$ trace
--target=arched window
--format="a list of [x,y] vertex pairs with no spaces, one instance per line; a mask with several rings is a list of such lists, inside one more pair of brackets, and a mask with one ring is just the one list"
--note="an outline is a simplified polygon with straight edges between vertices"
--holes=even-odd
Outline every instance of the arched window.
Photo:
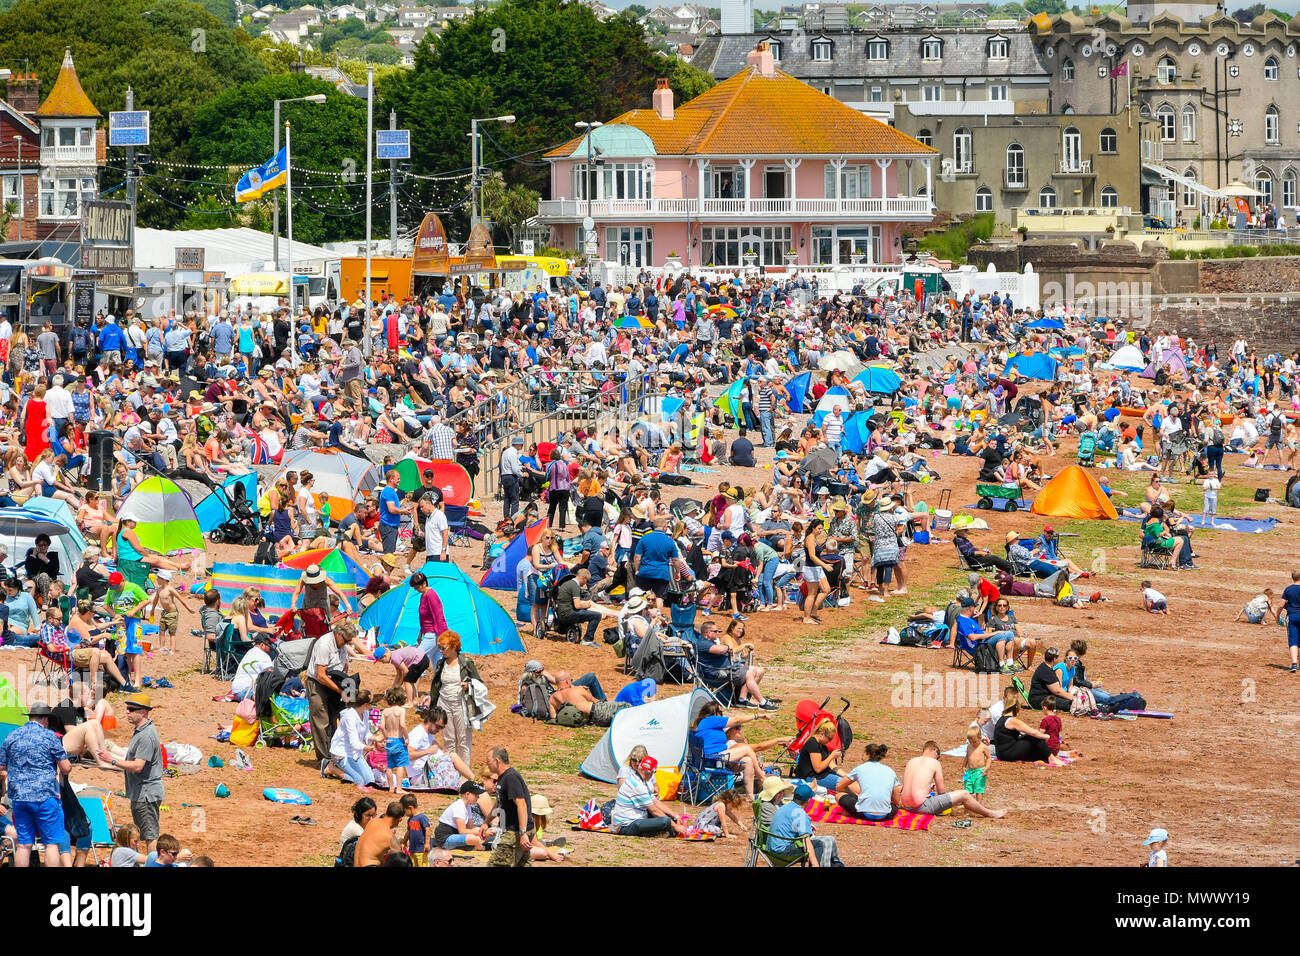
[[1100,196],[1101,204],[1102,208],[1118,208],[1119,204],[1119,195],[1117,190],[1112,186],[1108,185],[1102,189]]
[[[1182,205],[1185,207],[1196,207],[1198,203],[1196,190],[1189,185],[1185,183],[1182,190]],[[1188,168],[1184,170],[1183,177],[1190,182],[1197,182],[1196,171],[1192,168]]]
[[1175,112],[1172,106],[1165,104],[1158,107],[1156,111],[1156,118],[1159,124],[1161,142],[1176,142],[1176,123]]
[[1160,59],[1157,65],[1157,78],[1159,83],[1166,85],[1172,84],[1177,79],[1177,65],[1175,61],[1172,57],[1166,56]]
[[1266,109],[1264,118],[1265,136],[1266,143],[1273,144],[1278,144],[1280,141],[1280,114],[1278,109],[1275,105],[1271,105]]
[[973,170],[972,140],[970,130],[964,127],[959,127],[953,134],[953,159],[954,171],[958,173],[967,173]]
[[1099,151],[1103,153],[1117,153],[1117,135],[1114,129],[1108,127],[1103,129],[1099,135]]
[[1062,142],[1062,171],[1069,172],[1075,172],[1080,170],[1082,166],[1082,145],[1080,132],[1077,127],[1070,126],[1063,131]]
[[1139,109],[1140,116],[1144,118],[1151,119],[1152,117],[1152,113],[1149,104],[1145,101],[1140,104]]
[[1197,116],[1195,107],[1190,103],[1184,105],[1182,112],[1182,141],[1185,143],[1191,143],[1196,141],[1197,131]]
[[1286,207],[1293,208],[1297,206],[1297,174],[1295,168],[1288,168],[1283,172],[1282,181],[1282,205]]
[[1055,208],[1057,204],[1057,194],[1055,189],[1050,186],[1044,186],[1039,193],[1039,207],[1045,209]]
[[981,185],[977,190],[975,196],[975,212],[993,212],[993,192],[986,186]]
[[1273,178],[1271,172],[1266,169],[1258,169],[1256,173],[1254,185],[1256,190],[1261,193],[1260,202],[1261,205],[1266,205],[1273,202]]
[[1022,146],[1017,143],[1007,146],[1006,157],[1005,182],[1008,187],[1018,187],[1023,188],[1026,184],[1025,154]]
[[1073,59],[1067,58],[1062,61],[1061,70],[1061,79],[1066,82],[1072,82],[1075,77],[1075,65]]
[[917,140],[926,146],[933,146],[933,135],[931,130],[927,128],[923,128],[918,131]]
[[1278,80],[1279,74],[1279,60],[1274,56],[1271,55],[1265,59],[1264,68],[1264,79],[1274,81]]

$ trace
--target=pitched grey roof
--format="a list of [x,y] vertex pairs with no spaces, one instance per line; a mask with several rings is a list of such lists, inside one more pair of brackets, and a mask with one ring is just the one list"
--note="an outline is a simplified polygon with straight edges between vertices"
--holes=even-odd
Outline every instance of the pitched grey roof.
[[[801,79],[892,78],[983,77],[992,78],[1021,77],[1048,78],[1048,73],[1029,34],[1023,31],[954,29],[920,27],[906,30],[858,30],[848,33],[828,33],[824,36],[835,44],[832,61],[813,61],[810,43],[820,35],[814,31],[793,34],[777,32],[707,36],[699,42],[691,64],[722,80],[744,69],[746,56],[761,41],[771,39],[781,43],[779,69]],[[933,36],[944,42],[942,65],[921,59],[921,40]],[[890,41],[889,57],[885,60],[868,60],[866,50],[868,40],[880,36]],[[996,35],[1008,39],[1008,59],[991,61],[986,57],[988,39]]]

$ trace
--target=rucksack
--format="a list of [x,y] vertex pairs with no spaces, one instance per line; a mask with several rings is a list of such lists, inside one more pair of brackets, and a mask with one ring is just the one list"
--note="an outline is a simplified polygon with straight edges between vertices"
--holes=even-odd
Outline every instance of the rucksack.
[[519,701],[522,715],[535,720],[547,720],[549,716],[549,699],[553,690],[541,674],[526,673],[522,679],[519,692]]
[[588,717],[572,704],[567,703],[560,707],[554,720],[555,725],[567,727],[578,727],[586,725]]
[[71,337],[70,346],[71,351],[75,354],[83,354],[89,351],[90,334],[86,328],[78,327],[73,329]]
[[1142,711],[1147,709],[1147,702],[1139,693],[1133,692],[1114,695],[1104,704],[1098,704],[1099,709],[1105,713],[1115,713],[1121,710]]
[[991,644],[985,641],[976,644],[972,656],[974,670],[978,673],[998,673],[1002,670],[995,648]]
[[1283,428],[1283,417],[1275,412],[1269,419],[1269,425],[1270,435],[1275,438],[1281,435]]
[[335,861],[335,867],[348,867],[350,868],[355,866],[355,852],[359,836],[353,836],[346,840],[342,845]]

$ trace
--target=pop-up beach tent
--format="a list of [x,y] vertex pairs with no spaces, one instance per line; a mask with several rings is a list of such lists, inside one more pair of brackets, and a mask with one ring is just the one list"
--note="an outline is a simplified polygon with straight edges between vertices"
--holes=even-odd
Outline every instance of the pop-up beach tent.
[[682,768],[685,763],[690,725],[700,710],[711,699],[705,690],[697,688],[690,692],[672,697],[654,700],[636,707],[623,708],[616,713],[611,725],[579,768],[583,775],[608,783],[616,783],[619,769],[635,745],[645,745],[649,757],[655,758],[661,766]]
[[307,448],[285,453],[276,478],[277,482],[287,471],[310,471],[316,480],[311,490],[319,509],[329,503],[331,520],[337,522],[351,514],[357,500],[366,493],[376,490],[379,485],[378,469],[373,462],[347,453]]
[[1139,374],[1141,378],[1154,379],[1159,368],[1163,367],[1170,373],[1185,373],[1187,369],[1186,362],[1180,350],[1168,350],[1161,353],[1159,360],[1153,359],[1149,365]]
[[546,527],[546,519],[539,519],[527,527],[524,532],[515,536],[495,559],[479,581],[479,587],[514,591],[517,587],[516,572],[520,561],[527,557],[529,550],[539,539]]
[[159,476],[151,476],[140,482],[128,495],[119,511],[119,517],[133,517],[137,522],[136,532],[144,547],[165,554],[174,554],[188,550],[202,551],[206,549],[199,521],[188,495],[170,479]]
[[1117,369],[1129,371],[1140,371],[1144,369],[1146,364],[1140,349],[1134,345],[1124,345],[1119,348],[1110,356],[1109,364]]
[[[83,553],[88,543],[77,526],[74,512],[70,505],[59,499],[38,496],[29,499],[22,504],[22,509],[63,524],[67,529],[66,533],[55,533],[51,535],[51,552],[60,554],[60,579],[69,584],[75,583],[75,571],[81,565]],[[21,534],[7,535],[3,538],[10,546],[11,561],[20,562],[24,559],[28,549],[34,546],[35,534],[28,538]]]
[[841,412],[841,416],[847,418],[852,411],[853,400],[848,391],[843,386],[833,386],[827,390],[819,401],[813,413],[813,421],[818,427],[833,411],[838,404]]
[[1015,372],[1027,378],[1050,381],[1055,379],[1058,365],[1057,361],[1048,355],[1039,353],[1023,353],[1014,356],[1009,360],[1004,371],[1005,377],[1010,377]]
[[1032,513],[1046,516],[1088,519],[1114,519],[1118,517],[1115,507],[1096,480],[1084,469],[1077,465],[1071,465],[1050,480],[1035,498],[1030,509]]
[[797,414],[802,414],[805,410],[805,400],[812,386],[812,374],[809,370],[792,377],[785,385],[789,398],[788,404],[791,412]]
[[[455,565],[449,562],[428,562],[419,570],[427,576],[429,585],[439,597],[448,627],[460,635],[463,652],[473,656],[525,650],[516,626],[504,608],[484,592]],[[407,582],[384,593],[361,614],[360,625],[363,629],[378,628],[378,643],[385,645],[416,645],[420,639],[418,608],[421,595]]]

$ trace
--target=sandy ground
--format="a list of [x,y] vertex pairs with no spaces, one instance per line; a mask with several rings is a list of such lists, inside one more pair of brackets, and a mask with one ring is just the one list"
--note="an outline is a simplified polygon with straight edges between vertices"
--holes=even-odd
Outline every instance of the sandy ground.
[[[1199,572],[1141,572],[1136,565],[1137,524],[1107,525],[1106,573],[1083,586],[1112,598],[1081,613],[1022,598],[1013,604],[1027,628],[1063,649],[1074,636],[1089,639],[1088,674],[1113,691],[1139,687],[1153,709],[1177,712],[1175,720],[1102,721],[1066,718],[1065,741],[1085,756],[1069,768],[998,764],[990,775],[987,804],[1011,809],[1008,818],[955,829],[952,817],[940,817],[927,834],[828,824],[848,864],[971,865],[994,863],[1135,865],[1146,861],[1140,839],[1155,825],[1171,831],[1170,860],[1179,865],[1274,865],[1295,860],[1300,833],[1292,806],[1300,781],[1296,769],[1300,678],[1287,673],[1283,629],[1231,623],[1241,605],[1261,588],[1286,586],[1300,542],[1292,510],[1253,502],[1231,511],[1283,521],[1268,535],[1196,532]],[[850,757],[858,763],[864,742],[888,743],[888,763],[898,771],[928,737],[948,748],[960,743],[977,706],[964,684],[951,683],[943,694],[922,692],[951,676],[949,651],[879,645],[887,620],[926,600],[943,601],[961,577],[947,534],[943,543],[914,547],[908,556],[911,596],[892,599],[887,611],[864,601],[828,614],[824,628],[804,627],[794,614],[754,614],[747,625],[768,673],[764,686],[786,702],[757,736],[794,732],[793,704],[801,698],[846,697],[856,740]],[[168,779],[162,829],[223,865],[329,865],[356,794],[352,785],[320,779],[315,758],[286,748],[250,748],[253,770],[212,769]],[[552,829],[569,837],[573,865],[741,865],[746,851],[741,839],[704,844],[567,832],[562,820],[589,798],[609,799],[614,789],[575,774],[600,731],[551,727],[508,714],[524,659],[537,656],[552,670],[596,671],[611,697],[624,682],[609,651],[525,638],[527,651],[478,660],[499,710],[474,742],[476,767],[490,745],[505,744],[535,792],[545,793],[561,814]],[[144,674],[169,677],[177,688],[153,692],[161,739],[187,741],[230,762],[235,749],[207,738],[232,719],[234,705],[211,700],[228,688],[198,673],[197,615],[183,614],[179,652],[145,661]],[[956,506],[973,503],[974,460],[941,457],[933,461],[943,480],[923,492],[930,503],[948,486]],[[1008,528],[1035,534],[1047,521],[1034,515],[983,514],[992,528],[975,536],[996,550]],[[1286,476],[1245,469],[1233,458],[1224,491],[1267,485],[1279,496]],[[1150,616],[1139,606],[1137,584],[1146,575],[1170,598],[1170,616]],[[261,798],[264,786],[298,787],[314,799],[311,808],[276,805]],[[120,791],[121,775],[78,765],[73,779]],[[720,469],[709,482],[726,478],[748,485],[769,480],[770,470]],[[363,685],[376,689],[391,682],[391,668],[363,663]],[[0,668],[11,673],[31,664],[31,651],[0,651]],[[455,551],[460,567],[477,574],[481,545]],[[249,560],[252,548],[213,547],[212,560]],[[436,819],[450,797],[420,796],[420,809]],[[949,789],[960,786],[960,759],[943,758]],[[1200,489],[1175,485],[1175,497],[1199,509]],[[1055,521],[1059,531],[1092,533],[1099,523]],[[1097,557],[1068,539],[1065,550],[1082,563]],[[290,817],[307,812],[319,823],[312,828],[291,824]],[[129,807],[120,796],[113,802],[117,821],[129,819]],[[109,737],[124,744],[130,733],[124,721]],[[490,592],[513,612],[513,593]],[[232,790],[227,800],[213,796],[219,782]],[[708,488],[676,490],[703,499]],[[489,520],[499,512],[499,502],[486,502]],[[981,683],[995,694],[1004,678]],[[1047,459],[1052,473],[1068,461]]]

